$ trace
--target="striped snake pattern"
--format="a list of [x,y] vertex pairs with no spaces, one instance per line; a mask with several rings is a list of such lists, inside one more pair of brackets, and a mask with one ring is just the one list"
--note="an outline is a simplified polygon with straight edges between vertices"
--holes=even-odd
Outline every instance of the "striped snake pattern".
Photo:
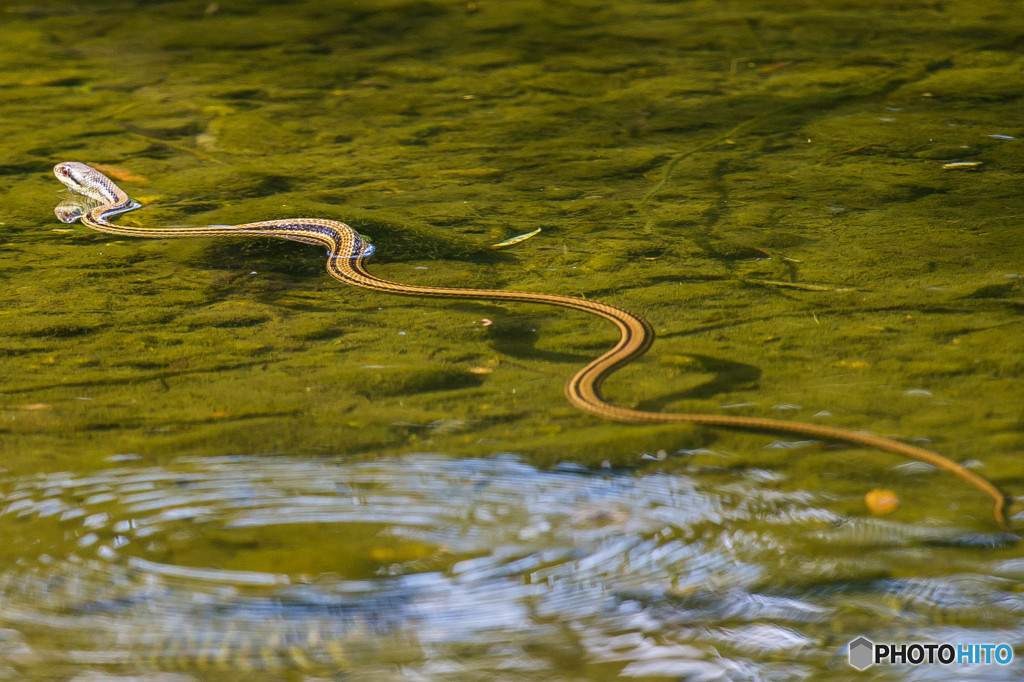
[[555,294],[410,285],[381,279],[367,272],[364,264],[375,248],[347,224],[334,220],[311,218],[273,220],[228,226],[169,227],[141,228],[110,223],[108,218],[141,207],[100,171],[80,162],[61,162],[54,167],[54,176],[73,191],[99,205],[79,210],[57,210],[58,217],[65,222],[79,220],[92,229],[121,236],[155,238],[208,237],[273,237],[324,246],[328,251],[327,270],[334,278],[348,285],[385,293],[423,297],[471,299],[546,304],[594,314],[613,323],[619,331],[618,343],[574,374],[566,384],[565,393],[568,400],[581,410],[615,421],[650,423],[682,423],[775,432],[839,441],[884,451],[927,463],[954,474],[992,499],[994,520],[1002,527],[1006,527],[1005,513],[1010,500],[989,481],[948,458],[928,450],[878,435],[811,423],[731,415],[650,412],[620,407],[607,402],[601,395],[601,385],[615,371],[643,354],[653,342],[655,332],[647,321],[628,311],[605,303]]

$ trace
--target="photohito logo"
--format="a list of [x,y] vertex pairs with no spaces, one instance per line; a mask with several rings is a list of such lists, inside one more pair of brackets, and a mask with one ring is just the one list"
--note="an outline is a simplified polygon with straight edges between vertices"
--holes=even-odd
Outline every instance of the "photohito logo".
[[850,665],[859,670],[863,670],[874,664],[901,664],[920,665],[924,664],[959,665],[988,665],[992,664],[1005,665],[1013,660],[1013,649],[1007,644],[915,643],[876,643],[860,635],[848,644]]

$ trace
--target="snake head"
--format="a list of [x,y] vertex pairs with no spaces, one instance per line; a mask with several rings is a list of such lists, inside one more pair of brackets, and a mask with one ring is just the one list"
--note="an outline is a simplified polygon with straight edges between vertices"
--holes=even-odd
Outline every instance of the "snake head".
[[87,211],[87,206],[84,202],[90,202],[96,205],[95,202],[85,197],[71,195],[69,198],[64,200],[54,208],[55,215],[62,223],[73,223],[80,219]]
[[53,170],[55,177],[72,191],[98,201],[106,201],[110,199],[110,192],[108,188],[114,184],[99,171],[83,163],[77,162],[61,162],[56,165]]

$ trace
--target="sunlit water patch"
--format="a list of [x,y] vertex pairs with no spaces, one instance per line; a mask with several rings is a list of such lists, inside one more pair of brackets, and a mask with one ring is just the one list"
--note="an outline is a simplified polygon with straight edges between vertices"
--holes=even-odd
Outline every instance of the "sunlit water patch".
[[[371,463],[269,457],[182,459],[163,467],[123,466],[85,475],[60,473],[2,480],[1,555],[9,569],[0,576],[0,675],[177,671],[193,674],[319,675],[338,670],[356,678],[425,677],[511,679],[541,674],[711,679],[808,677],[845,664],[844,644],[857,635],[1022,643],[1018,624],[1024,612],[1019,560],[993,557],[990,569],[979,574],[978,537],[964,529],[839,518],[808,493],[779,491],[769,473],[749,471],[712,486],[684,475],[541,471],[510,457],[470,460],[420,455]],[[1003,536],[991,535],[987,545],[1005,543]]]

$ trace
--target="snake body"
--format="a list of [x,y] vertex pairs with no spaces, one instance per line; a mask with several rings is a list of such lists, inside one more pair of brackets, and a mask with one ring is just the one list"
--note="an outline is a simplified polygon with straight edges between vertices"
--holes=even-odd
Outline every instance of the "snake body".
[[601,395],[601,385],[616,370],[643,354],[653,342],[655,332],[646,320],[624,309],[600,302],[554,294],[497,290],[432,287],[393,282],[379,278],[366,271],[365,262],[375,248],[347,224],[334,220],[311,218],[273,220],[228,226],[142,228],[113,224],[108,218],[140,207],[124,191],[100,171],[80,162],[61,162],[54,167],[54,176],[73,191],[90,199],[98,205],[73,212],[58,211],[58,217],[65,222],[77,220],[95,230],[122,236],[153,238],[261,236],[280,238],[327,247],[327,271],[336,279],[346,284],[375,291],[411,296],[505,301],[547,304],[594,314],[613,323],[619,329],[619,340],[612,348],[575,373],[565,385],[565,395],[570,402],[581,410],[615,421],[651,423],[683,423],[785,433],[844,442],[889,452],[927,463],[954,474],[989,497],[994,504],[993,515],[1000,527],[1006,527],[1005,513],[1009,500],[994,484],[950,459],[931,451],[877,435],[810,423],[743,416],[679,413],[658,413],[620,407],[607,402]]

